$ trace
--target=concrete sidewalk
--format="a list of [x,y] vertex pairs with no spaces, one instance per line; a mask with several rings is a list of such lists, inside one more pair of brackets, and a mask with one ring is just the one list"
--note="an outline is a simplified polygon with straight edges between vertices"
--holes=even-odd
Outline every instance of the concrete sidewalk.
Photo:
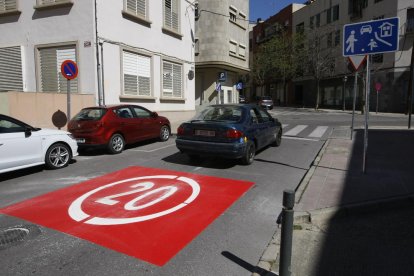
[[[345,138],[328,140],[300,185],[296,190],[295,222],[293,236],[292,275],[301,276],[344,275],[414,275],[414,130],[376,129],[369,131],[366,170],[363,174],[364,130],[355,131],[353,139]],[[260,275],[278,275],[280,234],[278,228],[259,264]]]

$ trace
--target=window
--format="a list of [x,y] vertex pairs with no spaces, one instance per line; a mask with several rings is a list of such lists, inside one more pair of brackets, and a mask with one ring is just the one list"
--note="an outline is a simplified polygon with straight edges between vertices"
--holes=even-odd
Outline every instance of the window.
[[183,98],[182,89],[182,65],[165,61],[163,61],[163,97],[182,98]]
[[150,118],[151,116],[151,112],[145,109],[140,107],[135,106],[133,107],[132,107],[135,113],[138,118]]
[[16,90],[21,91],[23,90],[22,71],[21,48],[19,46],[12,47],[0,48],[0,63],[4,66],[0,66],[0,92]]
[[332,8],[330,8],[326,10],[327,20],[326,18],[327,24],[331,23],[332,14],[331,12]]
[[301,23],[296,25],[296,32],[302,34],[304,33],[304,22]]
[[407,26],[407,30],[406,28],[407,33],[414,32],[414,8],[409,8],[411,9],[407,9],[407,20],[406,24]]
[[231,19],[228,19],[232,22],[236,22],[237,20],[237,10],[234,6],[230,6],[229,9],[229,18]]
[[239,46],[239,56],[244,58],[246,55],[246,46],[245,46],[241,44]]
[[132,112],[131,112],[130,108],[126,107],[123,107],[119,108],[115,110],[115,114],[120,118],[128,119],[129,118],[133,118]]
[[197,38],[195,38],[195,47],[194,45],[195,49],[195,55],[198,55],[199,53],[199,44],[200,46],[199,39]]
[[383,54],[376,54],[372,55],[372,62],[375,63],[383,63]]
[[310,19],[310,24],[309,22],[310,28],[311,29],[315,28],[314,27],[314,16],[311,16]]
[[73,0],[36,0],[36,6],[35,4],[34,8],[40,10],[52,8],[67,7],[72,6],[73,4]]
[[374,0],[374,3],[377,3],[383,1],[381,0]]
[[124,10],[132,14],[145,19],[147,18],[147,5],[146,0],[124,0]]
[[123,92],[125,95],[142,96],[151,96],[151,59],[150,57],[126,51],[123,51]]
[[[39,78],[39,90],[43,92],[67,92],[67,80],[62,76],[61,72],[61,65],[63,61],[68,60],[72,60],[77,63],[76,56],[76,45],[65,45],[65,46],[37,48],[38,54],[39,60],[38,58]],[[70,81],[71,88],[71,93],[78,92],[78,77]]]
[[339,20],[339,5],[335,5],[337,6],[334,6],[332,12],[333,12],[332,16],[332,20],[333,22]]
[[373,20],[377,20],[384,19],[384,15],[380,16],[377,16],[373,18]]
[[5,13],[11,12],[13,11],[17,11],[17,0],[0,0],[0,14]]
[[316,17],[316,24],[315,22],[316,26],[316,27],[320,27],[320,14],[317,14]]
[[234,41],[230,40],[229,45],[230,46],[229,50],[230,54],[235,54],[233,55],[237,54],[237,43]]
[[336,30],[335,32],[334,45],[334,46],[338,46],[340,43],[340,30]]
[[164,26],[165,28],[173,31],[179,33],[180,29],[179,14],[179,0],[164,0]]

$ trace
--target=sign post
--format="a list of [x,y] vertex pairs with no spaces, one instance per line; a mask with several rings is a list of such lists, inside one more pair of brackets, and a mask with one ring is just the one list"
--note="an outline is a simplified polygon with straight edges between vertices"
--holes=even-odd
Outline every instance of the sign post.
[[381,90],[382,86],[383,85],[379,82],[377,82],[375,83],[376,93],[376,114],[378,113],[378,109],[379,95],[379,91]]
[[353,139],[354,123],[355,112],[356,102],[357,89],[358,89],[357,81],[358,75],[358,71],[363,63],[365,62],[367,56],[349,56],[348,58],[353,67],[355,71],[354,78],[354,84],[353,103],[352,119],[351,130],[351,140]]
[[74,61],[70,60],[65,60],[61,65],[61,72],[63,76],[67,79],[67,120],[69,121],[71,117],[70,111],[71,107],[71,103],[70,86],[70,80],[71,80],[77,77],[78,73],[78,69],[77,65]]
[[[396,17],[378,20],[368,21],[352,24],[344,25],[343,34],[343,56],[346,57],[358,55],[369,55],[381,53],[394,52],[398,50],[399,26],[399,18]],[[370,82],[370,62],[367,58],[366,88],[365,99],[365,122],[364,141],[363,174],[366,170],[366,158],[368,143],[368,126],[369,104]]]

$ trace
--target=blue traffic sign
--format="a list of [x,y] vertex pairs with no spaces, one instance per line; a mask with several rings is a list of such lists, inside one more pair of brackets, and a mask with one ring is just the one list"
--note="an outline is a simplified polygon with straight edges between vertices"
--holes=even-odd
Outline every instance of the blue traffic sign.
[[370,54],[375,54],[389,52],[393,52],[398,50],[399,36],[399,20],[398,16],[393,18],[389,18],[344,25],[343,36],[343,56],[365,55]]

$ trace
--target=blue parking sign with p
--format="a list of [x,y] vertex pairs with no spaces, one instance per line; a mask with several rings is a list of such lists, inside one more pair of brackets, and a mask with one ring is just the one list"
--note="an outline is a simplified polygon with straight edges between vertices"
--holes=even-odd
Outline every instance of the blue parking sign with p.
[[393,18],[389,18],[344,25],[343,36],[343,56],[349,56],[374,54],[398,51],[399,41],[399,20],[398,16]]

